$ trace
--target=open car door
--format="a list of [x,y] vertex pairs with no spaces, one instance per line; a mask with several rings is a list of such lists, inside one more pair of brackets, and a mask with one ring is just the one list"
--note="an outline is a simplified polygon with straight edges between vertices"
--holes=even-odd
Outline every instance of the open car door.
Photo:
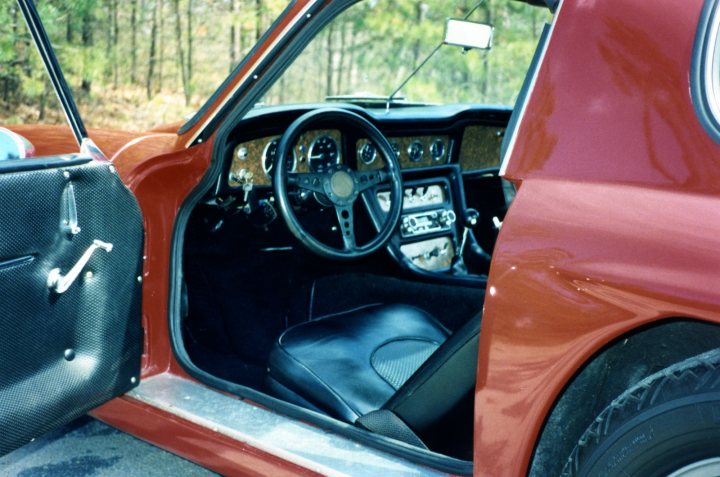
[[142,348],[141,309],[141,276],[143,237],[142,217],[136,200],[88,138],[31,0],[18,0],[19,4],[81,147],[81,153],[67,156],[0,160],[0,430],[0,454],[4,454],[40,435],[72,420],[104,402],[127,391],[138,383]]

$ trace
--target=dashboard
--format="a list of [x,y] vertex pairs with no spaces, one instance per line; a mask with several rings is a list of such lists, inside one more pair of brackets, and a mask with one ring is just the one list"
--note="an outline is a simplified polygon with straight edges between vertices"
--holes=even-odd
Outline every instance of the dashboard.
[[[468,206],[465,202],[465,188],[473,178],[495,174],[499,165],[501,146],[510,111],[471,107],[449,110],[441,108],[424,107],[385,113],[368,113],[362,110],[388,139],[398,159],[403,176],[403,209],[400,223],[388,246],[389,251],[404,267],[421,274],[453,274],[457,256],[466,245],[465,217]],[[272,170],[280,137],[286,127],[306,110],[287,108],[275,111],[259,111],[243,121],[228,143],[224,171],[217,188],[218,194],[247,196],[247,190],[254,190],[272,203]],[[382,168],[385,164],[375,145],[354,132],[324,127],[304,132],[293,147],[292,154],[285,162],[289,172],[321,172],[333,164],[344,164],[362,171]],[[375,226],[381,223],[390,206],[389,192],[380,186],[362,198]]]
[[[398,158],[402,169],[429,167],[457,162],[463,171],[467,172],[494,167],[498,165],[501,144],[504,133],[504,127],[471,125],[464,128],[460,141],[447,135],[435,135],[387,137]],[[234,146],[227,179],[227,186],[233,189],[241,188],[248,171],[252,173],[254,186],[271,186],[272,166],[279,141],[281,135],[273,135],[240,142]],[[344,139],[340,130],[312,130],[302,134],[293,150],[293,157],[288,163],[288,171],[293,172],[320,172],[331,163],[345,163],[352,158],[343,157],[341,145]],[[379,169],[385,165],[374,144],[363,138],[356,140],[352,148],[354,155],[351,162],[360,170]],[[456,160],[452,154],[457,142],[461,143]]]

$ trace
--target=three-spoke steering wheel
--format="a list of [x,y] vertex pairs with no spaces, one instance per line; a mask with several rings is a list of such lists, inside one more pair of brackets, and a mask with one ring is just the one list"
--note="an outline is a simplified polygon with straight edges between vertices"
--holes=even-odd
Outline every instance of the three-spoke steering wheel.
[[[292,123],[281,138],[275,155],[273,183],[275,195],[282,215],[291,233],[310,250],[324,257],[343,260],[362,257],[374,252],[385,245],[398,225],[402,208],[402,191],[401,174],[397,156],[389,142],[379,130],[366,119],[355,113],[343,109],[329,108],[311,111],[301,116]],[[286,164],[300,135],[314,127],[327,127],[343,130],[349,127],[359,137],[366,137],[375,145],[385,164],[384,168],[362,171],[352,168],[346,163],[329,165],[321,172],[310,171],[299,173],[289,172]],[[299,188],[320,195],[335,208],[344,247],[338,248],[325,244],[307,232],[298,219],[289,198],[288,187]],[[390,207],[376,235],[364,245],[357,245],[354,224],[353,204],[362,193],[382,183],[388,183],[390,191]]]

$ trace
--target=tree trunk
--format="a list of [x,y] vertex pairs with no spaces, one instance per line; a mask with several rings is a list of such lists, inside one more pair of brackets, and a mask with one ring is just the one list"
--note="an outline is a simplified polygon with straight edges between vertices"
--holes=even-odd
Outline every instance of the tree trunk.
[[234,68],[237,63],[237,45],[238,41],[237,34],[237,0],[230,0],[230,14],[231,18],[230,31],[229,62],[229,72],[232,72]]
[[346,35],[347,25],[340,23],[340,43],[338,63],[338,71],[336,77],[336,94],[342,94],[342,83],[343,77],[342,73],[344,70],[346,42]]
[[131,7],[131,16],[130,20],[131,26],[131,61],[130,82],[134,85],[137,81],[137,48],[137,4],[138,0],[132,0]]
[[262,34],[262,28],[263,6],[263,0],[256,0],[255,5],[255,16],[256,14],[255,23],[255,42],[259,41]]
[[44,87],[43,92],[41,96],[39,104],[38,121],[41,122],[45,120],[46,116],[46,109],[47,99],[52,93],[53,88],[49,80],[46,77],[44,80]]
[[158,14],[159,18],[158,31],[158,77],[157,88],[158,92],[163,91],[165,55],[164,57],[165,47],[164,40],[165,36],[164,29],[164,0],[158,0]]
[[327,58],[326,79],[325,97],[332,95],[333,75],[333,59],[334,53],[332,41],[333,37],[334,27],[332,23],[327,27],[326,50]]
[[193,46],[192,9],[192,0],[187,0],[187,77],[188,95],[191,96],[192,92],[193,61],[192,60]]
[[[418,26],[425,20],[428,9],[428,6],[422,1],[416,3],[416,19]],[[413,61],[411,66],[411,70],[417,67],[419,63],[420,59],[421,49],[421,44],[420,40],[417,40],[413,48]]]
[[[17,69],[24,59],[23,51],[20,40],[18,24],[18,8],[17,4],[11,3],[8,7],[11,20],[12,30],[12,42],[14,55],[16,62],[7,64],[8,73],[0,72],[3,82],[3,89],[2,98],[4,103],[9,105],[12,97],[13,101],[13,105],[16,105],[16,101],[14,101],[21,86],[21,81],[20,77],[17,73]],[[3,64],[1,71],[5,70],[5,64]]]
[[118,12],[118,0],[112,0],[113,10],[113,50],[112,54],[113,74],[113,88],[117,89],[119,81],[118,49],[119,35]]
[[346,87],[349,93],[353,93],[355,89],[354,81],[355,61],[355,57],[356,41],[354,25],[350,22],[349,27],[350,44],[349,49],[350,54],[348,59],[347,74]]
[[68,16],[66,23],[66,41],[68,44],[72,44],[74,40],[74,25],[73,18],[72,16]]
[[92,9],[87,9],[83,12],[82,19],[81,39],[84,53],[82,55],[83,61],[81,87],[81,91],[86,95],[90,94],[92,85],[93,73],[85,62],[87,56],[87,52],[91,51],[94,45],[94,29],[95,29]]
[[106,44],[105,57],[105,68],[104,75],[107,82],[109,82],[112,76],[112,59],[111,61],[113,44],[113,19],[112,10],[113,0],[106,0],[105,3],[107,14],[107,25],[105,29]]
[[148,62],[148,67],[146,81],[146,94],[148,100],[152,99],[153,94],[153,90],[152,88],[155,64],[156,60],[156,50],[158,18],[158,9],[161,2],[157,2],[153,9],[153,13],[151,31],[150,46]]
[[[482,73],[481,92],[483,101],[487,101],[490,90],[490,84],[491,82],[490,73],[489,55],[485,54],[483,57],[482,68]],[[486,3],[481,7],[485,14],[484,22],[489,25],[492,25],[493,15],[490,4]]]
[[174,5],[175,27],[177,56],[179,69],[186,105],[189,105],[190,99],[189,87],[187,79],[187,74],[185,62],[185,54],[183,50],[181,18],[179,4],[179,0],[174,0],[173,5]]

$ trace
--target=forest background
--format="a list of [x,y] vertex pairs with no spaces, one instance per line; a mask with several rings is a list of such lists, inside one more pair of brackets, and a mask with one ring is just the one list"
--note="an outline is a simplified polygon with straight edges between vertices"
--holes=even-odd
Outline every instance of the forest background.
[[[130,130],[147,130],[165,123],[182,121],[199,108],[287,6],[286,0],[36,0],[37,6],[87,125]],[[322,100],[326,96],[364,92],[388,95],[442,39],[445,18],[453,17],[488,23],[496,27],[493,51],[464,54],[458,49],[429,65],[401,92],[410,99],[432,102],[461,101],[512,105],[519,90],[544,22],[550,20],[547,10],[508,0],[368,0],[350,9],[324,30],[264,98],[265,104]],[[0,0],[0,123],[60,123],[65,121],[15,1]]]

